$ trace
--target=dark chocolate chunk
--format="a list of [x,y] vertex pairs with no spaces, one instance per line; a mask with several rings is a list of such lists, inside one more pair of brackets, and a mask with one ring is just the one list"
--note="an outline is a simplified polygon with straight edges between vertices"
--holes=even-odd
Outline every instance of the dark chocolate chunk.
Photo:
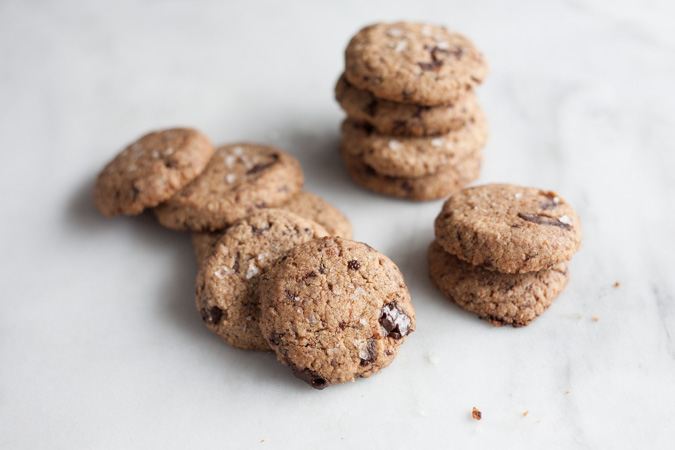
[[411,319],[399,308],[397,300],[383,306],[379,322],[383,328],[387,337],[391,337],[395,339],[400,339],[409,333],[411,325]]
[[327,380],[322,377],[317,373],[307,368],[302,369],[295,365],[289,362],[287,363],[293,374],[296,377],[307,383],[314,388],[320,390],[324,389],[328,385]]
[[275,333],[271,334],[268,340],[270,344],[274,346],[278,346],[281,342],[281,335],[277,334],[278,333]]
[[375,342],[375,339],[369,339],[366,347],[367,357],[365,358],[361,358],[360,362],[360,366],[365,366],[375,361],[377,357],[377,350]]
[[234,272],[238,274],[239,272],[239,262],[240,261],[236,260],[235,261],[232,268]]
[[351,270],[357,270],[361,267],[361,263],[358,260],[354,259],[348,262],[348,269]]
[[429,62],[418,62],[418,64],[423,70],[430,71],[436,71],[444,64],[442,63],[444,62],[440,61],[433,60]]
[[208,308],[203,308],[200,310],[200,314],[204,322],[211,323],[215,323],[215,324],[219,323],[223,315],[223,310],[215,306]]
[[275,164],[276,160],[271,162],[265,163],[259,163],[255,165],[245,173],[248,175],[255,174],[260,172],[270,167]]
[[572,227],[568,224],[563,222],[556,218],[540,214],[530,214],[518,213],[518,217],[524,220],[540,225],[556,226],[569,231]]
[[258,236],[263,234],[268,230],[269,230],[271,225],[268,223],[266,227],[262,228],[258,228],[254,226],[252,226],[252,231],[254,235]]

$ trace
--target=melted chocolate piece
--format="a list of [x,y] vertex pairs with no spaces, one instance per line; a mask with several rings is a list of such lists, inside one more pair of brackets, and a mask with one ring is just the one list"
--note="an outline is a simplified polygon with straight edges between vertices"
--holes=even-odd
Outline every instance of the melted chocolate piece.
[[255,165],[245,173],[248,175],[255,174],[260,172],[270,167],[276,163],[276,161],[271,161],[273,162],[264,163],[260,163]]
[[238,260],[237,259],[234,263],[232,268],[235,273],[238,274],[239,272],[239,268],[240,268]]
[[351,270],[357,270],[361,267],[361,263],[358,260],[354,259],[348,262],[348,269]]
[[215,306],[208,308],[203,308],[200,310],[200,314],[204,322],[211,323],[215,323],[215,324],[219,323],[223,315],[223,310]]
[[375,116],[377,105],[377,101],[374,99],[367,104],[363,110],[371,117]]
[[428,71],[436,71],[443,65],[443,61],[437,61],[433,60],[430,62],[418,62],[418,64],[423,70]]
[[366,349],[367,353],[367,358],[362,358],[360,361],[360,366],[363,367],[368,365],[375,361],[377,357],[377,349],[375,343],[375,339],[369,339]]
[[277,334],[278,333],[273,333],[269,338],[269,343],[274,346],[278,346],[280,344],[281,340],[281,335]]
[[320,390],[324,389],[328,385],[327,380],[322,377],[317,373],[307,368],[302,369],[295,365],[289,362],[287,363],[293,374],[296,377],[307,383],[314,388]]
[[540,225],[556,226],[569,231],[572,227],[568,224],[562,222],[556,218],[540,214],[530,214],[518,213],[518,217],[524,220]]
[[405,336],[409,333],[411,325],[411,319],[399,308],[397,300],[383,306],[379,322],[383,328],[387,337],[391,337],[398,340]]

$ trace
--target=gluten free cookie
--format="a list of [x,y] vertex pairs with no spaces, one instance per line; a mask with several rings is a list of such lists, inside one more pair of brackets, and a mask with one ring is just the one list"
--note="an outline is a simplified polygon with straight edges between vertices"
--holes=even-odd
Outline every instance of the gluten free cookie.
[[328,385],[353,381],[357,377],[368,377],[390,364],[407,336],[415,329],[415,313],[402,275],[394,263],[385,256],[365,244],[334,237],[326,237],[296,247],[263,275],[260,283],[261,309],[261,328],[265,338],[280,360],[290,368],[294,375],[317,389],[322,389]]
[[482,319],[496,326],[511,325],[515,327],[526,326],[549,307],[566,286],[569,278],[568,262],[559,263],[547,269],[519,274],[506,274],[489,270],[469,264],[446,252],[435,240],[429,247],[428,258],[431,280],[440,289],[444,296],[465,310],[476,314]]
[[375,169],[364,162],[363,157],[341,150],[341,154],[347,170],[351,178],[358,184],[374,192],[400,198],[418,201],[427,201],[446,197],[456,192],[479,177],[482,161],[482,153],[481,149],[455,164],[449,164],[434,174],[418,177],[396,177],[380,174]]
[[341,143],[343,151],[362,156],[363,161],[378,173],[398,177],[418,177],[435,173],[449,165],[456,164],[479,151],[488,139],[488,127],[486,119],[480,108],[476,108],[473,116],[460,128],[439,136],[401,136],[385,135],[374,132],[371,128],[348,119],[344,121],[342,127],[343,137]]
[[260,311],[257,287],[261,272],[274,263],[277,259],[295,246],[326,235],[326,230],[314,222],[300,217],[287,211],[276,209],[265,209],[254,213],[228,228],[213,247],[208,257],[202,264],[197,279],[196,307],[207,326],[229,344],[237,348],[252,350],[270,350],[260,331],[259,322]]
[[149,133],[127,147],[106,166],[99,176],[94,189],[93,198],[95,206],[106,216],[114,216],[122,214],[131,215],[139,214],[146,208],[153,207],[168,199],[193,179],[204,169],[214,152],[214,148],[209,139],[197,130],[186,128],[173,128]]
[[489,184],[463,190],[454,194],[447,200],[435,222],[435,232],[437,241],[446,251],[471,264],[506,273],[532,272],[550,268],[556,264],[570,260],[581,246],[582,232],[580,221],[576,211],[561,197],[553,192],[507,184]]
[[[338,236],[349,239],[353,238],[353,233],[351,223],[343,213],[334,206],[320,197],[310,192],[302,190],[286,202],[278,207],[315,222],[324,227],[328,234]],[[202,261],[208,256],[213,246],[223,234],[224,230],[213,232],[196,232],[192,234],[192,241],[198,266],[200,266]]]
[[155,214],[161,224],[175,230],[208,231],[219,230],[261,208],[274,207],[286,201],[300,190],[304,180],[301,166],[295,158],[279,149],[260,145],[243,143],[219,147],[201,174],[167,201],[155,208]]
[[335,95],[342,108],[353,121],[369,124],[379,133],[384,134],[412,136],[430,136],[448,133],[452,130],[460,129],[474,114],[478,106],[476,102],[475,94],[471,91],[452,103],[436,106],[426,106],[394,102],[377,98],[370,92],[356,88],[347,81],[343,74],[338,81],[335,90]]
[[444,27],[423,24],[402,22],[392,24],[380,23],[366,27],[357,33],[349,43],[345,53],[345,75],[350,84],[360,89],[368,91],[377,97],[391,101],[431,106],[452,103],[482,82],[487,73],[487,65],[482,55],[468,39],[460,34],[452,32]]

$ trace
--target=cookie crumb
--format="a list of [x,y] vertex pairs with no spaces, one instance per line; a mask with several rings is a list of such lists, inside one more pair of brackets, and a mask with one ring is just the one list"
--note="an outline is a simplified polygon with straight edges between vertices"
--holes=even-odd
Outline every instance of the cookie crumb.
[[263,443],[265,440],[263,439],[259,442]]
[[529,414],[529,409],[527,412],[526,410],[523,414],[524,418],[525,417]]
[[593,316],[593,320],[596,322],[600,321],[599,320],[599,317],[595,316]]
[[617,280],[614,284],[614,288],[615,287],[617,288],[621,286],[621,283],[618,281]]
[[571,391],[567,390],[566,389],[565,394],[569,394],[570,392]]
[[482,412],[480,411],[475,407],[473,407],[472,414],[472,418],[476,420],[481,420],[482,418]]

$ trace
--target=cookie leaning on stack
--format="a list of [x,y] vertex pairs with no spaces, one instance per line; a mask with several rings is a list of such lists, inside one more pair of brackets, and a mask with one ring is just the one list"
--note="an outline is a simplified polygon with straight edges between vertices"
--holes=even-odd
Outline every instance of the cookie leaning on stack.
[[505,184],[491,184],[463,190],[451,196],[434,222],[436,239],[429,248],[430,278],[446,297],[464,309],[495,325],[511,324],[516,327],[527,325],[546,310],[565,287],[569,278],[568,262],[581,246],[582,234],[581,226],[577,213],[567,202],[553,192]]
[[336,98],[348,116],[342,127],[343,135],[340,150],[348,171],[355,182],[373,191],[388,195],[415,200],[427,200],[445,197],[479,177],[482,149],[488,137],[487,121],[475,98],[474,89],[485,77],[487,70],[484,58],[468,39],[443,27],[410,23],[380,24],[365,27],[353,37],[345,52],[345,72],[338,81],[335,91]]

